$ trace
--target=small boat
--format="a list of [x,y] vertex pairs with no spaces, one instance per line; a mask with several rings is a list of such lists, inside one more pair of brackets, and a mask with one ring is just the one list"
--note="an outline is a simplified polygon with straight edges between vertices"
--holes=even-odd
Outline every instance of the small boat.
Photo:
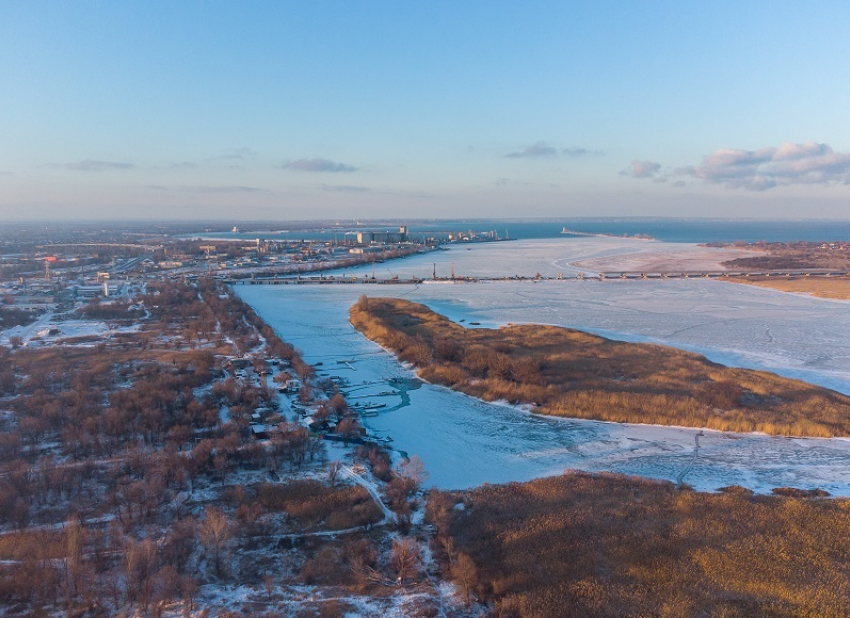
[[367,402],[364,404],[358,403],[351,406],[352,408],[362,412],[373,410],[380,409],[388,406],[384,403],[375,403]]

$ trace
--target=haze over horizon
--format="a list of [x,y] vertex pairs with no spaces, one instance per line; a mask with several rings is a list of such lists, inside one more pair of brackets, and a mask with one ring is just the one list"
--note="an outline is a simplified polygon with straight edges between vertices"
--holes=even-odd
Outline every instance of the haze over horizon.
[[5,220],[132,219],[223,220],[628,216],[850,218],[850,46],[847,42],[850,6],[842,2],[588,2],[576,5],[536,1],[518,3],[268,2],[24,3],[0,0],[0,219]]

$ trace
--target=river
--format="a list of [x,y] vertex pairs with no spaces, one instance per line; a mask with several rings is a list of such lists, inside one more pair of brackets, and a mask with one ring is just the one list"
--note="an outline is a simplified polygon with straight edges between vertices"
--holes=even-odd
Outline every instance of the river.
[[[235,290],[286,340],[294,343],[322,372],[347,378],[358,401],[388,404],[367,422],[376,434],[393,437],[392,447],[422,457],[432,485],[448,489],[523,480],[574,469],[617,472],[674,481],[679,478],[703,491],[736,484],[764,493],[777,486],[822,487],[834,495],[850,495],[850,439],[802,439],[705,431],[694,457],[696,429],[619,424],[540,417],[507,405],[489,404],[427,383],[408,391],[414,375],[390,354],[357,333],[348,323],[347,311],[360,294],[400,296],[423,303],[453,319],[495,326],[509,322],[539,322],[573,327],[625,340],[663,343],[698,352],[724,364],[770,370],[850,393],[850,314],[847,303],[791,295],[753,287],[710,280],[640,281],[561,281],[464,284],[427,283],[417,286],[235,286]],[[508,267],[525,272],[541,267],[564,268],[577,259],[634,251],[640,241],[613,239],[559,239],[485,245],[449,252],[455,269],[484,274]],[[384,265],[396,270],[426,267],[430,255]],[[377,394],[396,391],[403,386],[405,396]]]

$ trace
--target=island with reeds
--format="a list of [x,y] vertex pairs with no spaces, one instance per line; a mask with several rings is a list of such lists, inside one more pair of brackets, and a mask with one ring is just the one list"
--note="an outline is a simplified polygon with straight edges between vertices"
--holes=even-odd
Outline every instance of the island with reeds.
[[698,354],[656,344],[621,342],[573,329],[537,324],[509,325],[496,329],[463,327],[423,305],[400,299],[363,297],[350,309],[350,323],[368,338],[393,351],[403,361],[413,364],[422,379],[489,401],[502,401],[530,406],[534,413],[602,421],[696,427],[738,432],[756,431],[774,435],[817,437],[850,436],[850,398],[832,390],[762,371],[722,366]]

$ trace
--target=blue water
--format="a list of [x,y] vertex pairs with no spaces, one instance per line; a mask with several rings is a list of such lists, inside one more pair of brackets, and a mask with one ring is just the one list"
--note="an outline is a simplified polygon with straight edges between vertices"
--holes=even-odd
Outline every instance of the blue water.
[[[732,220],[649,218],[566,218],[541,220],[509,220],[485,219],[413,221],[407,225],[412,236],[438,236],[442,233],[466,231],[480,232],[495,230],[499,236],[522,239],[569,237],[561,232],[563,228],[591,234],[644,235],[666,242],[706,243],[713,242],[758,241],[779,242],[802,241],[824,242],[850,239],[850,221],[806,220]],[[328,240],[343,240],[353,227],[341,227],[306,230],[274,231],[252,231],[203,234],[207,238],[290,240],[305,239]],[[356,228],[378,230],[397,231],[397,226],[388,225]]]

